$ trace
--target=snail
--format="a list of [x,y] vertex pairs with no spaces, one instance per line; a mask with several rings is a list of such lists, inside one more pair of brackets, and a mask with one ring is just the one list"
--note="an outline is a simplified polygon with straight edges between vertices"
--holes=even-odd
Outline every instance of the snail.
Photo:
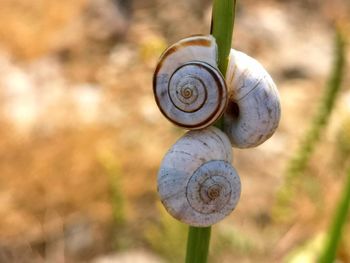
[[164,157],[158,175],[158,193],[163,204],[169,213],[174,217],[184,223],[194,226],[204,227],[212,225],[221,220],[232,212],[236,206],[240,197],[241,187],[240,179],[235,169],[231,164],[232,158],[232,150],[230,142],[226,134],[214,127],[210,127],[202,130],[189,131],[172,146]]
[[229,103],[224,115],[224,129],[230,139],[233,147],[244,148],[254,147],[259,145],[271,137],[277,128],[280,120],[280,104],[278,91],[275,84],[270,76],[260,63],[256,60],[241,52],[231,49],[228,66],[226,74],[226,81],[229,94]]
[[217,45],[214,37],[210,35],[197,35],[183,39],[167,48],[163,53],[156,68],[153,79],[153,88],[156,101],[162,113],[172,122],[179,126],[189,129],[202,129],[211,125],[224,113],[224,129],[234,147],[243,148],[255,147],[270,138],[278,126],[280,118],[280,107],[278,91],[271,77],[258,61],[241,52],[231,49],[225,81],[217,67]]
[[201,129],[211,125],[222,115],[227,105],[228,99],[226,84],[222,75],[217,67],[217,45],[214,37],[210,35],[197,35],[183,39],[172,45],[164,51],[159,60],[153,78],[153,90],[158,107],[165,117],[175,124],[188,129]]
[[[188,132],[173,145],[164,157],[158,175],[158,193],[163,204],[172,216],[189,225],[202,227],[214,224],[221,220],[234,210],[240,197],[241,185],[239,177],[235,169],[231,164],[232,158],[232,146],[240,148],[246,148],[258,146],[272,136],[279,123],[280,117],[280,107],[278,91],[272,79],[260,63],[242,52],[231,49],[225,81],[217,67],[217,48],[215,40],[212,36],[197,35],[183,39],[169,47],[161,56],[153,77],[153,88],[156,101],[161,111],[169,120],[178,125],[193,130]],[[224,132],[214,127],[208,127],[216,121],[224,113]]]

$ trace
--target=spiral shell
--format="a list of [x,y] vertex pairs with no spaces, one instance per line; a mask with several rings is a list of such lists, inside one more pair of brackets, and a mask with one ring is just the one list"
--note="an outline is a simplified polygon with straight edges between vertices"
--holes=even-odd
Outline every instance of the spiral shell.
[[244,148],[254,147],[259,145],[271,137],[277,128],[280,120],[280,104],[278,91],[275,84],[270,76],[259,62],[245,54],[241,52],[231,49],[226,77],[227,86],[229,94],[229,102],[224,116],[225,130],[230,139],[233,147]]
[[183,39],[169,47],[161,56],[155,71],[153,79],[153,88],[155,97],[157,104],[163,115],[176,125],[190,129],[201,129],[211,125],[222,115],[227,105],[228,98],[226,85],[223,77],[217,67],[217,46],[215,40],[211,35],[206,36],[194,36]]
[[240,196],[241,188],[241,183],[236,171],[231,165],[232,157],[232,150],[229,140],[225,134],[215,127],[211,127],[206,129],[198,131],[190,131],[178,140],[167,153],[162,162],[158,175],[158,190],[162,203],[171,215],[184,223],[194,226],[209,226],[221,220],[232,212],[237,204]]

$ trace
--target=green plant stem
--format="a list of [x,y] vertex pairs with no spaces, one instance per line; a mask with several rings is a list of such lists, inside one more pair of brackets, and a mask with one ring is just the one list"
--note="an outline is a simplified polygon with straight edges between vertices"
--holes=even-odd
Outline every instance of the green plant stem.
[[[227,69],[229,54],[231,49],[232,41],[232,36],[234,25],[235,14],[236,4],[236,0],[214,0],[213,7],[212,18],[211,33],[215,38],[217,43],[218,49],[218,67],[224,77]],[[222,117],[214,125],[223,131],[224,126],[224,122]]]
[[[236,0],[214,0],[213,5],[212,17],[211,34],[215,37],[218,48],[218,66],[223,76],[225,76],[228,63],[228,59],[231,47],[235,13]],[[187,246],[186,263],[203,263],[207,262],[210,241],[211,227],[206,227],[202,228],[189,226]],[[222,118],[214,125],[223,130],[223,121]]]
[[344,50],[344,41],[340,33],[337,32],[335,44],[335,57],[334,64],[330,78],[319,108],[310,128],[303,141],[300,148],[295,157],[291,162],[289,167],[288,176],[291,177],[299,176],[303,172],[314,149],[316,144],[319,140],[321,132],[326,126],[334,105],[341,86],[341,82],[344,70],[345,59]]
[[236,0],[214,0],[213,6],[212,19],[212,24],[211,33],[215,38],[217,43],[218,49],[218,66],[222,74],[225,76],[228,63],[228,59],[231,48],[232,42],[232,36],[234,24],[235,14]]
[[211,227],[194,227],[190,226],[188,235],[187,248],[186,263],[200,263],[207,262],[209,243],[210,243]]
[[291,159],[287,168],[285,182],[278,192],[277,201],[277,209],[288,206],[289,202],[294,199],[295,192],[297,187],[297,180],[301,178],[306,168],[310,158],[320,138],[322,132],[326,127],[340,89],[345,66],[345,61],[344,40],[340,32],[337,31],[335,46],[335,57],[330,78],[327,84],[318,109],[316,114],[312,121],[310,128],[307,132],[302,140],[298,149],[295,154]]
[[330,228],[325,247],[321,254],[319,258],[319,263],[330,263],[334,262],[336,256],[337,248],[341,239],[343,229],[346,223],[347,215],[349,214],[350,204],[350,167],[347,172],[347,176],[345,184],[336,210]]

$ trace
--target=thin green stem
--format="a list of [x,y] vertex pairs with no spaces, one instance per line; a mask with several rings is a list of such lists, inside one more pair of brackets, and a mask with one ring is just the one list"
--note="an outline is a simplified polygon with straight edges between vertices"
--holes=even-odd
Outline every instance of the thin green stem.
[[[215,37],[218,48],[218,66],[223,76],[225,76],[228,63],[228,59],[231,47],[235,13],[236,0],[214,0],[213,5],[212,17],[211,34]],[[211,227],[202,228],[189,226],[189,231],[187,245],[186,263],[206,263],[207,261],[210,241]],[[222,118],[214,125],[223,130],[223,121]]]
[[291,159],[287,167],[285,178],[285,182],[277,194],[277,202],[275,210],[285,211],[283,217],[290,218],[289,212],[285,210],[293,199],[297,191],[298,181],[302,177],[315,148],[321,137],[322,132],[326,127],[340,90],[345,68],[345,61],[344,40],[340,32],[337,32],[335,44],[335,57],[331,74],[316,114],[312,121],[311,125],[301,142],[299,147],[295,154]]
[[218,47],[218,65],[221,73],[225,76],[228,63],[228,59],[231,48],[232,42],[232,36],[234,24],[235,14],[236,0],[214,0],[212,16],[212,23],[211,34],[215,37]]
[[290,164],[287,176],[291,178],[299,176],[304,171],[312,153],[316,145],[319,140],[321,133],[326,126],[329,118],[334,107],[335,102],[338,94],[341,87],[341,83],[343,75],[345,62],[344,41],[339,31],[336,35],[335,48],[335,57],[333,69],[328,84],[316,115],[313,120],[312,125],[305,137],[298,152]]
[[336,256],[337,248],[341,239],[343,229],[346,222],[347,217],[349,213],[350,205],[350,167],[347,174],[346,182],[343,189],[342,194],[338,203],[338,206],[335,212],[333,220],[331,224],[330,228],[325,247],[321,254],[319,258],[319,263],[330,263],[334,262]]
[[188,239],[187,244],[187,248],[186,263],[202,263],[207,262],[209,243],[210,243],[211,227],[206,227],[202,228],[198,227],[194,227],[190,226],[189,229]]
[[[234,25],[235,14],[236,4],[236,0],[214,0],[213,7],[212,18],[211,33],[215,38],[217,43],[218,49],[218,66],[223,76],[225,76],[227,68],[229,55],[231,49],[232,41],[232,36]],[[224,126],[224,122],[222,117],[214,125],[223,131]]]

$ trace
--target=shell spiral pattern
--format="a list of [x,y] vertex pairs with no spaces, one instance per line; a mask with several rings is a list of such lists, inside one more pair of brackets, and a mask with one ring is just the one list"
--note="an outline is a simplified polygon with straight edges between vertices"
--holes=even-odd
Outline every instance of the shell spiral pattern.
[[161,168],[158,174],[158,191],[162,202],[165,207],[172,216],[185,223],[194,226],[208,226],[216,223],[221,220],[232,212],[236,206],[240,197],[241,187],[240,179],[236,171],[231,165],[232,157],[232,149],[228,137],[217,128],[212,127],[198,131],[189,131],[175,143],[167,153],[162,161]]
[[183,39],[166,49],[161,56],[155,71],[153,79],[153,88],[155,97],[157,104],[164,116],[176,125],[190,129],[201,129],[211,125],[222,115],[227,105],[228,98],[226,84],[223,77],[217,67],[217,48],[215,40],[211,35],[206,36],[194,36]]

